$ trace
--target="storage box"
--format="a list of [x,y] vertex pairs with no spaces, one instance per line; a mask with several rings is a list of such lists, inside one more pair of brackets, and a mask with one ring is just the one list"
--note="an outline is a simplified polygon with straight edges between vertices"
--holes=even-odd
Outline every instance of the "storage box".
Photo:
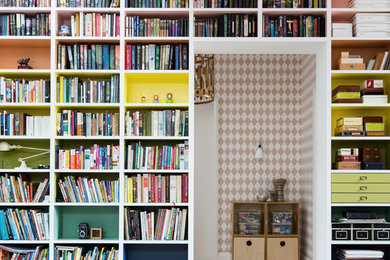
[[354,224],[353,227],[353,240],[372,240],[372,228],[371,224]]
[[361,163],[359,162],[336,162],[335,165],[335,169],[344,170],[360,170],[361,168]]
[[252,235],[256,235],[260,234],[261,223],[238,223],[239,233],[239,234]]
[[260,218],[261,212],[259,211],[247,211],[243,212],[238,212],[238,222],[241,223],[260,223]]
[[339,70],[365,70],[366,66],[365,68],[365,63],[348,64],[339,63],[338,66],[339,64]]
[[332,240],[351,240],[351,226],[350,224],[334,223],[332,225]]
[[271,220],[273,224],[285,224],[283,223],[291,224],[292,222],[292,212],[290,211],[286,211],[284,212],[272,212],[272,220]]
[[364,162],[363,165],[363,169],[370,170],[379,170],[383,169],[383,162]]
[[277,224],[279,223],[273,223],[272,226],[272,234],[284,234],[288,235],[292,233],[292,224],[284,223]]

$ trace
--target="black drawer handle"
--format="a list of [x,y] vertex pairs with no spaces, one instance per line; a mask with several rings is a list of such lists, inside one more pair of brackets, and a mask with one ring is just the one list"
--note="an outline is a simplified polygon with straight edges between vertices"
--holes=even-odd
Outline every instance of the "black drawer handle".
[[246,243],[247,246],[251,246],[252,244],[252,243],[249,239]]
[[281,247],[283,247],[287,244],[286,243],[285,241],[281,241],[280,244]]

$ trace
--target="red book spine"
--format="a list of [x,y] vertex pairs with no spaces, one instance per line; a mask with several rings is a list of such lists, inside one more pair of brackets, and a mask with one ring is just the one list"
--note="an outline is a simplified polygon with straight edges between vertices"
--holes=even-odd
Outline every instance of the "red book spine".
[[293,21],[293,37],[298,37],[298,21],[299,20],[295,19]]
[[314,37],[318,37],[318,18],[315,18],[314,21]]
[[116,19],[115,23],[116,29],[115,28],[116,34],[116,36],[119,37],[120,35],[120,19],[119,14],[117,17],[116,15]]
[[358,160],[358,156],[339,156],[337,159],[337,161],[348,162],[348,161],[351,162],[357,162]]
[[81,169],[80,158],[80,151],[76,151],[76,169]]
[[155,201],[156,203],[159,202],[158,189],[159,185],[158,184],[158,176],[156,175],[153,176],[154,180],[154,189],[153,189]]
[[151,202],[153,203],[157,202],[155,200],[155,192],[154,192],[156,184],[155,186],[155,179],[153,174],[150,174],[151,183],[151,187],[150,191],[151,195],[150,194],[151,198]]
[[179,44],[179,69],[182,70],[183,68],[183,61],[182,63],[183,59],[182,46],[182,44]]
[[182,202],[184,203],[188,203],[188,174],[183,174],[182,177]]
[[130,70],[131,68],[131,45],[126,45],[126,55],[125,53],[126,59],[126,63],[125,68],[126,70]]

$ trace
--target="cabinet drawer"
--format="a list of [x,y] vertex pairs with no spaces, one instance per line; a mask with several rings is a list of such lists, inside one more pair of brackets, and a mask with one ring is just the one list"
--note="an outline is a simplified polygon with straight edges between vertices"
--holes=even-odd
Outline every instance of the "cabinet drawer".
[[264,260],[265,258],[265,239],[263,238],[241,237],[235,237],[233,240],[233,253],[233,260]]
[[332,192],[343,192],[364,193],[383,193],[390,192],[390,184],[371,184],[373,183],[365,184],[363,183],[357,184],[337,183],[332,183]]
[[332,202],[335,203],[375,203],[390,202],[390,193],[375,194],[369,193],[332,193]]
[[298,243],[298,238],[268,238],[267,241],[267,259],[272,260],[298,260],[299,255],[298,250],[299,250]]
[[390,174],[379,174],[365,173],[353,174],[333,173],[332,176],[332,183],[344,183],[342,182],[351,183],[390,183]]

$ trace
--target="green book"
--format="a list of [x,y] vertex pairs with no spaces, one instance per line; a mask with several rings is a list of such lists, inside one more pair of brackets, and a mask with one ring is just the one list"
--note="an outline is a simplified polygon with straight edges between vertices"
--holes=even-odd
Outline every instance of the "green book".
[[151,115],[151,111],[147,111],[146,114],[146,136],[151,136],[152,134],[152,120],[151,122],[152,117]]
[[386,130],[384,128],[384,123],[366,123],[365,126],[365,130],[368,131],[382,131]]
[[293,0],[287,0],[286,3],[286,8],[293,8]]
[[109,45],[109,67],[110,69],[114,69],[116,68],[115,65],[115,45]]
[[359,99],[360,97],[360,92],[341,92],[337,93],[337,94],[333,96],[333,99]]
[[160,70],[160,51],[161,47],[160,45],[156,45],[155,52],[155,70]]

